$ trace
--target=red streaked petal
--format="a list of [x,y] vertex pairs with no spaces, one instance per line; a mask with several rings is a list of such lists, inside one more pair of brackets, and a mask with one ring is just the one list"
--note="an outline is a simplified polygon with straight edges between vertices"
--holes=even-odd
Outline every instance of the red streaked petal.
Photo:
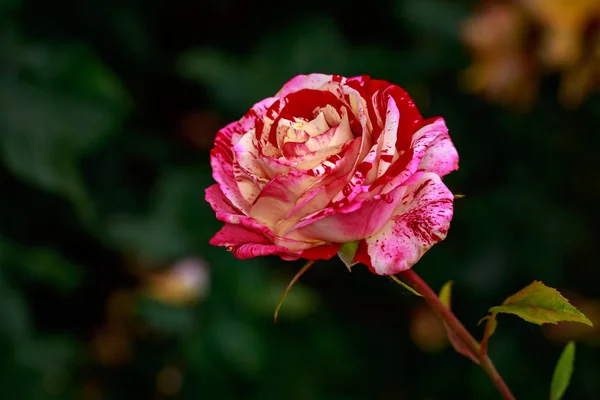
[[450,138],[445,122],[442,118],[438,118],[433,122],[439,131],[439,132],[435,139],[434,139],[422,159],[419,168],[425,171],[437,173],[441,178],[453,171],[458,169],[458,164],[459,158],[458,153]]
[[333,76],[324,74],[314,73],[313,74],[301,75],[296,76],[286,83],[284,85],[275,96],[284,97],[291,93],[297,92],[297,91],[305,89],[319,89],[324,85],[332,81]]
[[290,171],[289,173],[277,176],[268,183],[263,189],[252,206],[249,215],[274,230],[278,223],[288,215],[302,194],[313,184],[320,178],[312,176],[304,171]]
[[[420,181],[409,187],[389,222],[377,233],[365,239],[370,263],[375,273],[381,275],[392,275],[411,268],[429,248],[446,237],[453,213],[453,195],[441,181],[440,177],[433,173],[425,173]],[[364,253],[360,257],[364,257]]]
[[291,253],[286,248],[275,245],[271,242],[263,235],[239,225],[225,224],[221,230],[208,242],[212,245],[226,247],[237,259],[246,259],[261,256],[286,254]]
[[413,135],[412,143],[409,149],[402,153],[399,159],[390,166],[387,173],[376,180],[372,186],[384,185],[381,193],[387,193],[403,183],[415,173],[420,167],[421,161],[425,156],[437,137],[441,135],[447,135],[447,129],[443,119],[438,118],[429,124],[424,126]]
[[365,240],[360,240],[358,247],[354,256],[354,262],[363,264],[367,266],[371,272],[376,273],[371,263],[371,259],[368,253],[368,246]]
[[300,258],[311,260],[318,260],[320,259],[327,260],[331,258],[336,255],[338,251],[342,244],[333,244],[331,245],[324,245],[315,247],[305,250],[300,253]]
[[365,238],[380,230],[390,218],[395,210],[397,205],[405,191],[405,187],[399,187],[388,195],[378,196],[364,202],[354,211],[347,213],[333,213],[321,219],[315,220],[298,229],[304,236],[318,239],[330,242],[343,243],[349,242]]

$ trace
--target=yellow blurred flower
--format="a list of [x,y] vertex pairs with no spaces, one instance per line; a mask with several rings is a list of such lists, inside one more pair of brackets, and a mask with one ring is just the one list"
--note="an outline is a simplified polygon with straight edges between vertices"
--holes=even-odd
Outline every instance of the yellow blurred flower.
[[563,73],[559,90],[559,98],[562,104],[570,108],[576,107],[585,101],[590,94],[600,85],[600,30],[599,28],[590,42],[589,48],[585,51],[581,61],[577,64],[568,69]]
[[441,351],[447,347],[448,341],[446,330],[441,318],[429,307],[424,305],[420,305],[412,309],[409,328],[410,330],[410,336],[412,340],[417,346],[421,350],[428,353],[436,353]]
[[[600,84],[600,0],[519,0],[515,2],[497,1],[481,1],[482,7],[464,22],[460,33],[472,56],[472,64],[461,76],[464,89],[479,94],[491,100],[511,107],[528,106],[535,99],[542,70],[562,74],[558,97],[563,106],[571,108],[578,107]],[[532,32],[539,32],[537,39]]]
[[518,0],[524,8],[542,27],[542,37],[539,49],[539,57],[546,66],[552,68],[560,68],[572,66],[581,61],[586,29],[592,21],[600,16],[600,0]]
[[144,290],[147,295],[156,300],[175,305],[183,305],[192,303],[205,297],[208,291],[209,277],[208,267],[203,260],[190,258],[179,261],[166,270],[161,272],[149,274],[146,278],[144,284]]
[[460,32],[473,57],[473,64],[466,70],[461,78],[463,86],[467,91],[478,93],[491,100],[511,106],[526,106],[532,101],[537,89],[536,69],[535,65],[525,51],[527,35],[527,25],[523,12],[516,6],[511,4],[497,3],[488,3],[471,17],[465,21]]

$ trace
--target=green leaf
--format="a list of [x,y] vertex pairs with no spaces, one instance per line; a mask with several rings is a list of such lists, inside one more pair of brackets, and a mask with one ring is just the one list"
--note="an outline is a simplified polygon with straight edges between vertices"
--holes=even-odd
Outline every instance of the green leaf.
[[204,188],[212,183],[210,173],[203,168],[187,167],[172,167],[164,170],[154,189],[150,201],[150,208],[147,213],[140,215],[119,215],[109,219],[107,227],[113,245],[123,249],[133,250],[142,258],[154,262],[164,262],[184,256],[192,251],[195,240],[208,241],[222,225],[217,219],[207,219],[206,215],[213,214],[208,203],[204,201]]
[[490,338],[494,333],[497,327],[496,313],[492,313],[491,315],[486,316],[479,321],[478,325],[485,320],[487,320],[484,331],[484,334],[480,344],[480,355],[487,355],[488,343]]
[[0,68],[7,70],[0,78],[0,161],[18,178],[42,189],[63,196],[75,206],[80,218],[87,221],[93,216],[93,206],[81,172],[81,162],[85,156],[95,149],[114,132],[119,130],[124,117],[130,106],[130,101],[120,82],[96,55],[83,46],[77,45],[31,43],[14,32],[0,50]]
[[[474,363],[479,364],[478,356],[471,351],[459,338],[453,330],[444,322],[445,327],[449,341],[452,346],[458,353],[463,355],[471,359]],[[444,305],[449,309],[451,309],[451,289],[454,282],[449,280],[442,288],[438,296]]]
[[28,279],[38,282],[45,285],[49,285],[64,293],[72,292],[78,288],[81,283],[83,276],[82,270],[77,266],[68,261],[59,253],[53,249],[45,248],[27,248],[20,249],[19,257],[15,265],[19,267],[19,272]]
[[538,281],[534,282],[515,294],[507,298],[501,306],[496,306],[489,309],[490,313],[507,313],[516,315],[525,320],[534,324],[555,323],[563,321],[579,322],[593,327],[592,322],[582,313],[570,304],[568,300],[561,295],[557,290],[549,287]]
[[395,81],[399,70],[404,69],[409,61],[406,56],[395,51],[374,46],[350,47],[334,21],[328,18],[301,18],[294,23],[286,24],[285,29],[267,36],[245,57],[208,48],[203,48],[192,50],[182,55],[177,62],[177,70],[180,75],[203,86],[214,99],[217,104],[234,114],[245,113],[257,100],[273,95],[288,80],[295,75],[316,72],[341,74],[347,76],[357,75],[362,73],[387,78]]
[[468,14],[468,10],[454,2],[439,0],[406,0],[398,3],[397,13],[401,20],[422,34],[426,33],[437,36],[440,40],[457,39],[458,28],[461,22]]
[[338,252],[338,255],[350,271],[352,266],[356,264],[354,261],[354,257],[358,248],[359,241],[355,241],[351,242],[343,243]]
[[557,363],[553,376],[551,387],[550,400],[560,400],[563,396],[567,388],[568,388],[574,367],[575,349],[575,343],[571,340],[565,347]]
[[83,270],[68,260],[59,253],[56,249],[44,247],[23,246],[17,243],[0,238],[0,265],[7,270],[9,270],[17,276],[25,280],[34,282],[38,284],[51,287],[63,293],[69,293],[74,291],[80,286],[83,276]]
[[164,333],[174,335],[185,334],[191,332],[194,328],[197,321],[191,308],[172,305],[157,301],[148,297],[142,296],[137,299],[136,308],[136,315],[147,325]]
[[454,283],[454,281],[447,281],[440,290],[439,297],[443,304],[450,309],[451,307],[451,290]]

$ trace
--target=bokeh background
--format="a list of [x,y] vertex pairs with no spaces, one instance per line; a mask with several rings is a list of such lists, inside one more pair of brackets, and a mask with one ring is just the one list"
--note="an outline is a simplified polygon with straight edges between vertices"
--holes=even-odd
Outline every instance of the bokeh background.
[[[285,286],[301,265],[272,258],[238,261],[222,248],[209,247],[208,240],[221,227],[202,196],[212,181],[207,155],[217,130],[298,73],[321,72],[348,75],[367,74],[399,84],[410,92],[424,116],[444,115],[461,158],[460,169],[445,180],[453,192],[462,193],[447,240],[431,249],[415,269],[434,289],[454,279],[454,312],[478,338],[483,332],[476,322],[492,306],[536,279],[558,289],[600,326],[600,213],[600,96],[594,93],[600,77],[600,3],[596,0],[538,0],[490,1],[398,0],[295,2],[224,0],[153,2],[137,0],[0,0],[0,386],[3,399],[246,399],[275,400],[499,398],[483,372],[448,347],[441,324],[417,298],[387,278],[375,276],[359,265],[350,274],[339,260],[318,263],[292,290],[275,326],[272,313]],[[547,399],[554,365],[567,339],[578,341],[575,373],[566,399],[600,399],[600,330],[569,324],[539,328],[505,314],[490,345],[490,354],[519,399]]]

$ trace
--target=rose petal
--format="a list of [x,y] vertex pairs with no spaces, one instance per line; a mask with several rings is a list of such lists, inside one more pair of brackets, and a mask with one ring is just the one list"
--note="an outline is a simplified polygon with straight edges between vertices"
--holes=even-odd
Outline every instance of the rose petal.
[[263,189],[252,206],[249,215],[261,223],[267,226],[271,229],[275,229],[277,225],[293,208],[299,198],[310,186],[316,182],[319,178],[311,175],[304,171],[290,171],[289,173],[277,176],[268,183]]
[[264,234],[270,237],[273,236],[268,227],[262,225],[252,218],[245,215],[239,210],[234,207],[231,203],[224,195],[219,185],[215,184],[206,189],[205,193],[205,197],[215,212],[218,220],[236,225],[241,225],[247,228]]
[[391,217],[406,188],[399,186],[395,190],[388,194],[383,196],[376,196],[372,199],[363,203],[357,210],[349,213],[334,213],[318,220],[312,219],[311,223],[298,229],[304,236],[318,239],[330,242],[345,243],[365,238],[380,230]]
[[[278,246],[273,246],[273,243],[266,238],[263,234],[246,228],[240,225],[237,225],[226,223],[220,231],[210,240],[210,244],[218,246],[227,246],[225,247],[239,246],[250,243],[258,245],[268,245],[274,247],[280,247]],[[284,248],[280,248],[279,251],[288,251]]]
[[396,144],[400,115],[394,99],[391,96],[388,101],[386,115],[385,124],[381,134],[378,136],[376,144],[372,147],[362,163],[368,164],[372,164],[366,177],[365,182],[368,186],[377,178],[385,174],[392,162],[398,159]]
[[443,118],[437,118],[432,122],[424,126],[413,135],[412,143],[409,149],[402,154],[397,161],[392,164],[385,175],[378,178],[373,184],[373,186],[383,185],[381,193],[385,194],[402,184],[416,172],[419,168],[422,160],[438,136],[442,135],[447,135],[447,129]]
[[238,226],[242,227],[259,235],[263,239],[256,242],[259,244],[273,244],[287,249],[288,253],[293,254],[300,254],[300,252],[316,246],[327,245],[326,242],[315,239],[298,240],[291,238],[277,237],[269,227],[263,225],[251,217],[244,215],[240,215],[240,211],[235,209],[233,205],[225,198],[218,184],[215,184],[206,189],[206,199],[216,213],[217,219],[226,223],[226,225]]
[[229,125],[227,127],[218,132],[215,141],[215,146],[211,151],[210,163],[213,171],[213,177],[220,187],[223,194],[235,207],[241,210],[249,210],[250,204],[242,195],[238,187],[234,176],[233,167],[233,158],[231,148],[231,139],[234,132],[232,127]]
[[307,155],[326,150],[330,147],[334,147],[342,144],[349,140],[353,139],[354,137],[350,128],[348,120],[347,112],[344,108],[343,112],[343,116],[338,126],[329,129],[318,135],[308,137],[308,139],[303,142],[297,141],[299,142],[288,141],[283,146],[282,152],[287,158]]
[[447,233],[453,213],[453,195],[441,181],[440,177],[433,173],[425,173],[419,182],[409,187],[390,220],[380,231],[364,240],[364,244],[359,246],[355,260],[367,263],[374,272],[380,275],[392,275],[411,268],[432,245],[444,239]]
[[210,162],[213,172],[213,177],[220,187],[223,193],[232,203],[237,208],[244,211],[248,210],[251,204],[242,194],[237,184],[233,170],[234,158],[232,148],[248,131],[253,129],[255,119],[260,119],[276,99],[274,98],[267,98],[255,104],[241,120],[229,124],[217,133],[214,143],[214,147],[210,153]]
[[[344,149],[338,154],[331,156],[318,166],[307,172],[310,174],[319,177],[318,181],[300,195],[294,206],[282,221],[277,226],[276,231],[282,235],[286,235],[305,217],[318,211],[322,210],[328,206],[333,196],[343,188],[352,172],[354,165],[354,161],[360,150],[361,140],[357,137],[355,140],[344,145]],[[298,239],[305,236],[301,235]]]
[[322,259],[326,260],[331,258],[336,255],[342,245],[338,243],[339,244],[326,245],[314,247],[303,251],[300,254],[300,258],[311,260],[318,260]]
[[439,134],[432,142],[422,159],[419,168],[429,172],[433,172],[442,177],[453,171],[458,169],[458,162],[459,158],[458,153],[451,140],[444,120],[442,118],[438,118],[435,124],[436,129],[439,129]]
[[319,89],[324,85],[332,81],[332,75],[329,75],[317,73],[305,75],[299,75],[293,78],[289,81],[277,92],[276,96],[280,97],[284,97],[291,93],[296,92],[303,89]]

